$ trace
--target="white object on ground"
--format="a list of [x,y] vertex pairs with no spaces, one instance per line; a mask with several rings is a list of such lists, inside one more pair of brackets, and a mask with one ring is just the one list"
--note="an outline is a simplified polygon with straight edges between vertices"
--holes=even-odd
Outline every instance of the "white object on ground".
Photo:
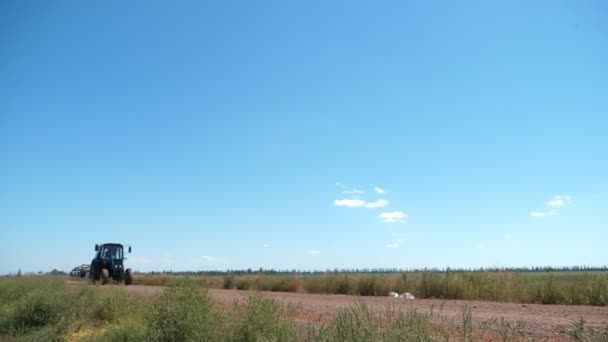
[[399,294],[395,292],[389,292],[388,296],[391,297],[395,298],[399,298]]
[[399,294],[399,298],[409,300],[413,300],[416,298],[413,295],[408,292],[406,292],[404,293],[400,295]]

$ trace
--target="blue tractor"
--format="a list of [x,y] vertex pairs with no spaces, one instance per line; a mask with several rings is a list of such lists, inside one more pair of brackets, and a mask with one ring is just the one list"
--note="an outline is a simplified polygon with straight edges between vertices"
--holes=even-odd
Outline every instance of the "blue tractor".
[[[124,249],[122,244],[116,243],[104,243],[102,244],[96,244],[95,247],[96,254],[90,265],[89,276],[90,280],[96,283],[107,284],[111,281],[118,283],[124,282],[127,286],[133,284],[133,273],[131,269],[124,269]],[[131,253],[131,248],[129,245],[128,249],[128,253]]]

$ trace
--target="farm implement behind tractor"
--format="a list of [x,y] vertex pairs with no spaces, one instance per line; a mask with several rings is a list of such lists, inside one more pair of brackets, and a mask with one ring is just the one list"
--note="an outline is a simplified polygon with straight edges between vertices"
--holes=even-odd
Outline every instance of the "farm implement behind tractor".
[[87,277],[89,272],[90,267],[91,266],[87,264],[83,264],[79,266],[78,266],[71,270],[70,274],[72,277],[76,277],[83,278]]

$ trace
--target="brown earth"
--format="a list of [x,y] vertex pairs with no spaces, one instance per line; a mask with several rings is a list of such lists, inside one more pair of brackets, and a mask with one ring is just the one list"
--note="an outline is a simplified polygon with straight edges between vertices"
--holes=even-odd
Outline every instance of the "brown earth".
[[[526,304],[490,302],[480,301],[427,299],[403,300],[387,297],[366,297],[343,295],[332,295],[274,292],[241,291],[237,290],[210,289],[209,294],[223,306],[229,306],[237,300],[242,301],[254,294],[260,294],[264,297],[286,304],[296,305],[299,310],[297,320],[301,323],[327,322],[341,309],[360,303],[366,304],[376,312],[380,312],[390,305],[395,309],[412,310],[425,314],[431,314],[432,321],[439,324],[453,324],[457,327],[462,325],[465,308],[471,309],[473,325],[477,327],[495,329],[502,318],[515,325],[518,321],[525,321],[523,332],[527,335],[553,340],[567,340],[565,332],[576,320],[584,319],[586,330],[592,334],[598,334],[608,327],[608,307]],[[132,286],[120,286],[128,292],[149,297],[160,293],[165,287],[156,286],[130,285]],[[82,282],[68,281],[70,287],[93,286]],[[98,286],[100,289],[113,286]]]

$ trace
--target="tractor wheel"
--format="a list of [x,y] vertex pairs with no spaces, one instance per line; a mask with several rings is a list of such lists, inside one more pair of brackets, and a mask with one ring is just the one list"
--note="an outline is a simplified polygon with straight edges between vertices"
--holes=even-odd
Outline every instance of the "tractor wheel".
[[131,285],[133,282],[133,274],[131,269],[130,268],[126,270],[125,277],[125,285]]
[[109,271],[106,269],[102,269],[101,276],[101,284],[104,285],[109,283]]

